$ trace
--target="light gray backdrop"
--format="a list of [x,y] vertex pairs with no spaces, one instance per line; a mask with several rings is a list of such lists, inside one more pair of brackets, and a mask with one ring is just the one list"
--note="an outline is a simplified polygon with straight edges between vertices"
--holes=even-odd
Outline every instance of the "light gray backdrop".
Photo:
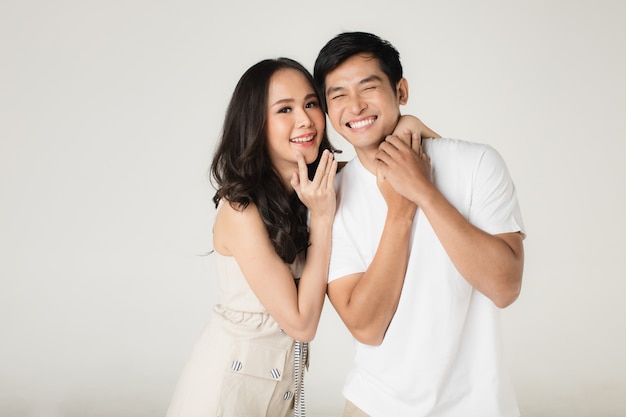
[[[391,41],[401,52],[411,96],[404,112],[416,114],[442,135],[492,144],[505,157],[517,186],[528,231],[526,268],[522,296],[504,312],[505,340],[510,368],[524,416],[626,416],[626,372],[624,240],[625,227],[626,3],[618,0],[572,1],[319,1],[315,2],[167,1],[0,0],[0,415],[10,417],[163,416],[177,377],[216,300],[212,257],[202,255],[211,249],[212,193],[206,174],[230,94],[243,70],[264,57],[290,56],[311,68],[318,51],[329,38],[344,30],[372,31]],[[312,352],[307,384],[310,416],[338,416],[343,405],[340,389],[353,355],[350,337],[328,302]],[[334,136],[346,159],[354,153]]]

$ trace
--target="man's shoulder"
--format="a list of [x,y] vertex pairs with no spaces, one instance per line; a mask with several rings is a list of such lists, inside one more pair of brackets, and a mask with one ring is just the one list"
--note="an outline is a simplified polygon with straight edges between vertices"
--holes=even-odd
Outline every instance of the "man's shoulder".
[[474,165],[480,162],[485,154],[497,153],[494,148],[487,144],[483,143],[453,138],[439,138],[435,139],[426,139],[424,142],[424,149],[431,159],[431,163],[436,165],[443,164],[447,165],[461,163]]
[[490,145],[483,143],[461,139],[455,138],[436,138],[434,139],[425,139],[424,142],[426,149],[455,151],[462,152],[484,152],[485,150],[492,149]]

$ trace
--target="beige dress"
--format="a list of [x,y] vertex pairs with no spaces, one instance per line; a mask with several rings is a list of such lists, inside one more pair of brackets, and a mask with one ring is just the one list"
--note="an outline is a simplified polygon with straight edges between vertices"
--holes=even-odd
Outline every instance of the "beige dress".
[[[220,303],[215,306],[211,319],[193,350],[180,378],[168,410],[167,417],[256,417],[269,416],[273,417],[290,416],[297,415],[304,415],[303,405],[304,401],[302,382],[304,368],[308,359],[307,345],[293,340],[282,332],[275,320],[270,316],[252,291],[234,258],[214,252],[218,271]],[[303,263],[300,259],[291,266],[293,277],[300,277]]]

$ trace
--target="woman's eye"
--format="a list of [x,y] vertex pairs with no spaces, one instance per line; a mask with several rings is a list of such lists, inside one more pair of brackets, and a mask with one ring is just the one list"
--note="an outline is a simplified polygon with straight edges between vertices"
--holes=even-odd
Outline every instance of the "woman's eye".
[[318,103],[319,102],[314,101],[312,102],[310,102],[305,105],[306,108],[314,108],[319,106]]
[[291,112],[291,108],[289,107],[283,107],[278,110],[278,113],[287,113]]

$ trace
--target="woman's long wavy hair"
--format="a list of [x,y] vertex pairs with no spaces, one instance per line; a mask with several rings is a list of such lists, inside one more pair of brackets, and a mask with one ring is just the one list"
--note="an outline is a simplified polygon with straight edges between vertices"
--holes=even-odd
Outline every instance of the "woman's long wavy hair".
[[[241,77],[235,89],[226,113],[221,137],[210,168],[211,181],[217,190],[213,198],[216,207],[223,198],[237,209],[244,209],[251,203],[256,205],[265,224],[277,254],[287,263],[292,263],[299,252],[305,252],[309,242],[309,233],[307,225],[307,209],[294,192],[288,193],[278,173],[272,165],[267,148],[267,117],[269,85],[273,74],[280,69],[293,69],[302,73],[314,89],[319,99],[321,95],[309,71],[296,61],[286,58],[264,60],[250,67]],[[330,143],[325,128],[318,155],[314,162],[309,165],[309,178],[313,176],[323,149],[335,150]]]

